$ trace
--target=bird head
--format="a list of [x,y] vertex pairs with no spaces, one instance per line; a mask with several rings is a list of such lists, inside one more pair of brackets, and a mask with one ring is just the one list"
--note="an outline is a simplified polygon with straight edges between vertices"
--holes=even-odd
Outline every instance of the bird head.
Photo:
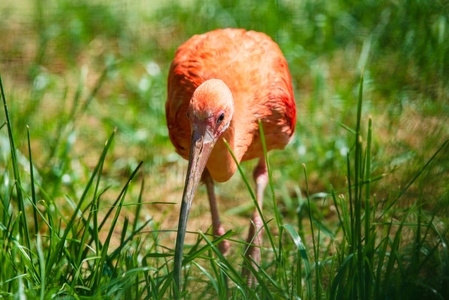
[[234,112],[234,108],[232,94],[226,84],[221,79],[212,79],[206,81],[199,86],[194,92],[189,105],[187,116],[190,120],[192,132],[200,132],[205,135],[205,142],[208,142],[212,140],[216,141],[227,128],[229,125]]
[[232,93],[224,82],[218,79],[212,79],[204,82],[195,90],[189,104],[187,115],[190,121],[191,129],[191,141],[188,167],[183,195],[179,220],[176,246],[175,251],[175,281],[179,284],[182,261],[182,254],[185,234],[189,212],[196,188],[206,165],[208,159],[216,142],[219,138],[226,130],[231,122],[234,111],[234,107]]

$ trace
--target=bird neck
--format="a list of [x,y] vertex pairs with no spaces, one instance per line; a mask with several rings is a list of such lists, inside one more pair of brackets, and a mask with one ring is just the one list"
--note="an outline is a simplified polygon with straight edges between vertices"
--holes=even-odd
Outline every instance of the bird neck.
[[239,163],[243,156],[244,152],[236,146],[236,139],[234,123],[232,120],[228,128],[218,140],[210,156],[207,164],[207,168],[212,178],[216,181],[220,182],[224,182],[230,179],[237,169],[237,165],[228,148],[225,143],[226,140],[232,152],[236,158]]

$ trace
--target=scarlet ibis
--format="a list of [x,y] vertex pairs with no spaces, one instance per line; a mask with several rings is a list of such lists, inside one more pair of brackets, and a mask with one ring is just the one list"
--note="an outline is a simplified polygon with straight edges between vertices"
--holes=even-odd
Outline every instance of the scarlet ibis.
[[[178,48],[170,68],[168,79],[168,98],[166,104],[166,116],[170,139],[179,155],[189,160],[179,219],[174,262],[175,291],[180,288],[183,246],[188,217],[195,191],[201,176],[207,188],[212,218],[213,235],[220,236],[226,233],[220,221],[214,189],[214,181],[225,182],[235,173],[237,166],[224,142],[225,138],[239,162],[259,158],[259,162],[254,171],[254,177],[256,184],[256,198],[261,209],[263,193],[268,180],[267,170],[259,128],[259,119],[263,127],[267,149],[283,149],[288,143],[294,133],[296,120],[296,108],[290,75],[286,61],[278,45],[267,34],[241,29],[221,29],[193,36]],[[254,241],[246,253],[257,262],[260,258],[260,248],[264,223],[256,209],[251,219],[257,228],[250,224],[248,242]],[[219,245],[220,251],[225,255],[230,245],[226,240]]]

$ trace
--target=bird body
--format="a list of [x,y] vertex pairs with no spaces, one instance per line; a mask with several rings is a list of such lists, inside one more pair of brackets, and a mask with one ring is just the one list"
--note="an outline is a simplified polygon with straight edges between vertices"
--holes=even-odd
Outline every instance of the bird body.
[[[296,112],[290,74],[284,57],[277,44],[265,34],[241,29],[222,29],[194,36],[178,48],[171,66],[168,81],[168,100],[166,104],[166,115],[170,138],[177,151],[183,158],[188,159],[191,135],[190,122],[186,116],[190,101],[196,88],[208,79],[221,79],[231,91],[234,102],[234,116],[227,130],[221,135],[229,144],[239,162],[258,158],[264,153],[259,135],[258,119],[262,120],[267,149],[283,149],[288,143],[294,131],[296,120]],[[227,181],[234,173],[237,167],[223,140],[219,138],[207,163],[207,167],[213,179],[219,182]],[[207,100],[213,102],[214,97]]]
[[[166,104],[166,116],[170,139],[179,154],[189,162],[181,205],[174,261],[175,296],[179,298],[179,289],[181,285],[181,274],[183,246],[188,217],[195,191],[201,176],[207,188],[212,217],[213,232],[216,237],[225,233],[220,221],[213,185],[213,181],[223,182],[229,180],[238,168],[224,141],[228,143],[238,162],[259,158],[259,163],[253,172],[256,183],[256,197],[260,208],[262,208],[263,191],[268,181],[267,170],[259,128],[259,119],[262,123],[267,150],[285,148],[294,133],[296,120],[296,109],[290,75],[286,61],[278,45],[265,34],[241,29],[220,29],[200,35],[195,35],[179,47],[170,68],[168,79],[168,96]],[[260,259],[260,248],[263,230],[263,224],[259,211],[255,209],[247,240],[250,245],[245,254],[252,257],[256,262]],[[229,242],[225,240],[218,245],[224,255],[229,247]],[[244,272],[248,276],[249,268],[244,268]]]

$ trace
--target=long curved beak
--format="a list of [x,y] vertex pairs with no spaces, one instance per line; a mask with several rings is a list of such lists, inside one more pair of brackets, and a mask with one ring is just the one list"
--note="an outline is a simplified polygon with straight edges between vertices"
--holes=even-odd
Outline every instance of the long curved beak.
[[190,209],[195,192],[202,174],[214,145],[215,141],[212,135],[208,130],[207,126],[196,127],[192,132],[189,161],[184,190],[183,194],[179,219],[174,261],[174,266],[175,294],[179,298],[179,293],[181,281],[182,258],[185,234]]

